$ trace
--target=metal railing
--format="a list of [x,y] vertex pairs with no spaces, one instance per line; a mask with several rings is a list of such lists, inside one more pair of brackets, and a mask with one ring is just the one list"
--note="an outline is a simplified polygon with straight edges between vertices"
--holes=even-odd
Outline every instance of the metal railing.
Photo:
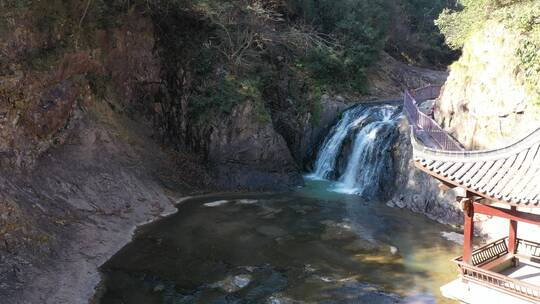
[[416,136],[425,144],[432,148],[444,150],[459,151],[464,150],[460,144],[437,124],[434,120],[422,112],[418,108],[418,101],[422,101],[437,98],[440,93],[441,87],[439,86],[427,86],[427,87],[415,90],[414,92],[405,91],[404,96],[404,112]]
[[[531,300],[537,303],[540,302],[540,286],[521,281],[489,270],[481,267],[495,260],[509,254],[507,243],[508,238],[504,238],[478,248],[472,254],[472,264],[465,263],[462,256],[453,260],[458,266],[461,276],[464,280],[471,281],[483,286],[497,289],[501,291],[527,300]],[[520,239],[517,239],[517,250],[519,254],[527,255],[532,257],[537,256],[540,252],[540,244]]]
[[424,87],[411,91],[410,93],[414,98],[417,101],[422,101],[434,99],[438,98],[440,94],[442,87],[443,86],[437,85],[430,85],[425,87]]

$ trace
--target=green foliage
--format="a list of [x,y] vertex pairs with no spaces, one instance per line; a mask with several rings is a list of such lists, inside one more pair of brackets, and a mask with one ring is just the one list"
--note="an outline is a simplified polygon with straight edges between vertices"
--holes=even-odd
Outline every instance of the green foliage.
[[517,51],[518,58],[519,58],[521,67],[524,73],[528,90],[533,96],[534,103],[540,107],[540,42],[537,40],[529,39],[525,39],[520,45]]
[[477,31],[481,29],[491,20],[502,23],[507,28],[521,35],[520,43],[517,47],[516,56],[520,63],[519,67],[523,72],[528,90],[533,97],[532,98],[536,103],[540,105],[540,2],[533,0],[462,0],[463,6],[461,10],[452,11],[446,10],[437,21],[437,24],[441,29],[444,34],[449,45],[455,48],[461,48],[466,40]]
[[203,47],[195,56],[193,65],[194,73],[198,76],[203,77],[209,75],[214,69],[217,62],[217,56],[216,51],[206,47]]
[[359,0],[336,1],[332,0],[291,0],[294,8],[306,20],[316,25],[324,33],[336,37],[341,47],[336,48],[326,47],[321,47],[311,50],[305,58],[305,65],[311,72],[312,77],[319,82],[323,82],[341,89],[347,88],[359,91],[363,91],[365,87],[365,69],[376,60],[378,54],[384,47],[385,33],[390,19],[388,6],[390,2],[386,0],[377,0],[373,1]]
[[420,34],[435,33],[437,32],[435,27],[434,20],[438,18],[439,14],[448,6],[448,0],[408,0],[404,2],[404,8],[410,18],[409,22],[414,31]]
[[497,20],[503,22],[510,27],[519,27],[520,24],[529,23],[531,17],[538,14],[538,2],[533,0],[462,0],[460,9],[456,10],[445,9],[436,21],[436,24],[444,35],[447,42],[450,46],[456,49],[463,47],[464,42],[475,32],[479,30],[485,25],[488,20]]
[[41,71],[50,70],[64,54],[77,49],[96,48],[95,34],[98,29],[110,31],[121,24],[122,16],[128,13],[131,7],[137,3],[143,0],[134,0],[130,7],[124,0],[94,0],[89,2],[84,0],[45,0],[23,1],[12,1],[0,0],[0,8],[5,8],[4,12],[0,9],[0,35],[4,29],[10,29],[4,25],[9,21],[5,16],[14,15],[27,16],[32,23],[40,38],[41,45],[27,52],[22,60],[26,68]]
[[213,111],[218,111],[222,113],[230,114],[234,106],[245,100],[245,95],[239,91],[239,83],[231,76],[224,76],[219,79],[215,85],[208,87],[201,93],[190,98],[190,112],[192,117],[198,119],[203,117]]
[[63,27],[67,26],[72,27],[71,23],[73,22],[73,18],[70,14],[70,7],[69,9],[70,2],[65,3],[60,0],[54,0],[49,2],[39,1],[34,4],[33,9],[34,18],[36,18],[37,27],[40,32],[54,34],[59,32]]
[[252,76],[251,78],[247,78],[239,81],[239,86],[240,88],[238,92],[241,97],[242,95],[242,100],[251,100],[254,104],[255,109],[255,113],[257,121],[263,123],[271,123],[271,117],[265,106],[265,103],[262,97],[262,93],[263,83],[260,79],[260,77]]
[[517,51],[517,55],[520,62],[520,67],[524,74],[528,90],[533,96],[533,100],[536,105],[540,106],[540,2],[536,2],[532,5],[528,5],[524,4],[519,7],[521,7],[520,12],[511,17],[515,22],[515,27],[522,33],[524,37],[521,41]]
[[495,0],[464,0],[460,2],[463,7],[458,11],[445,9],[435,22],[445,36],[445,38],[449,46],[455,49],[462,48],[465,41],[469,38],[472,33],[482,27],[482,26],[487,19],[490,13],[488,4]]
[[[379,53],[387,47],[396,8],[405,8],[405,20],[411,19],[411,27],[437,42],[432,20],[444,6],[445,0],[399,0],[397,6],[395,0],[284,0],[274,1],[226,0],[36,0],[28,1],[0,0],[0,9],[6,7],[32,11],[32,19],[46,42],[44,47],[28,55],[26,59],[28,67],[35,70],[46,70],[57,63],[61,53],[99,48],[97,30],[112,33],[130,16],[140,15],[151,18],[155,32],[155,52],[161,63],[161,84],[147,84],[160,93],[140,101],[165,136],[178,139],[192,131],[192,123],[208,118],[218,119],[231,113],[234,106],[249,99],[254,102],[258,121],[271,122],[271,115],[286,113],[287,117],[302,123],[307,114],[312,114],[312,123],[318,123],[322,109],[320,98],[325,92],[364,93],[366,89],[367,70],[377,59]],[[110,92],[110,78],[90,73],[86,78],[91,89],[100,99]],[[435,57],[442,52],[434,47],[430,49]],[[411,58],[416,50],[404,50]],[[276,3],[283,9],[268,9]],[[0,33],[5,26],[0,19]],[[179,139],[178,145],[188,144]],[[310,43],[311,38],[319,43]],[[266,18],[271,15],[278,18]]]
[[406,57],[407,61],[411,63],[426,63],[432,65],[446,66],[457,58],[458,53],[449,48],[445,41],[443,36],[437,27],[434,22],[439,16],[448,6],[449,2],[446,0],[405,0],[402,5],[402,9],[408,17],[407,21],[411,32],[414,33],[412,37],[408,36],[401,38],[399,34],[392,39],[397,41],[388,41],[385,49],[392,55],[397,58],[402,57]]
[[[445,0],[345,0],[340,1],[330,0],[287,0],[293,12],[301,16],[307,22],[314,25],[317,30],[330,39],[335,39],[337,45],[324,45],[309,51],[303,63],[311,72],[312,77],[319,82],[324,82],[333,87],[340,90],[347,89],[365,93],[366,74],[367,68],[376,61],[380,51],[386,50],[396,57],[404,59],[412,63],[447,64],[454,56],[453,52],[445,45],[444,40],[434,22],[439,14],[449,3]],[[416,33],[408,38],[398,36],[401,30]],[[399,22],[400,18],[407,21],[404,25]]]
[[268,112],[267,112],[262,99],[260,89],[260,82],[253,79],[245,79],[239,80],[231,75],[224,75],[213,85],[208,87],[202,92],[191,97],[189,101],[190,113],[191,118],[199,121],[207,119],[210,117],[217,117],[221,114],[230,114],[235,106],[250,99],[254,104],[256,117],[257,121],[265,123],[272,121]]
[[323,86],[342,86],[349,82],[348,76],[345,67],[344,59],[334,51],[327,49],[317,48],[310,51],[304,60],[304,66],[310,71],[313,79],[316,80],[317,84]]
[[6,10],[14,10],[12,9],[19,10],[27,10],[30,5],[32,1],[33,0],[0,0],[0,9]]

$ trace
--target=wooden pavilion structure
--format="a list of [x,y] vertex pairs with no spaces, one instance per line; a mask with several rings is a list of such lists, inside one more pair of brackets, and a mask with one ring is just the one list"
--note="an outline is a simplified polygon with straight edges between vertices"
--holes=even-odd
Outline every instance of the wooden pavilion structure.
[[[440,87],[428,87],[412,92],[404,92],[404,110],[412,129],[411,138],[415,166],[438,180],[444,189],[459,188],[458,198],[464,214],[464,236],[463,255],[453,260],[458,266],[461,278],[461,286],[470,292],[472,285],[503,293],[502,297],[495,297],[495,303],[540,303],[540,244],[517,238],[518,221],[540,226],[540,214],[518,210],[540,207],[540,128],[522,140],[507,147],[495,150],[467,151],[432,119],[418,109],[419,101],[438,98]],[[507,219],[509,236],[473,250],[474,220],[475,213]],[[464,292],[459,295],[454,292],[453,298],[468,303],[482,300],[477,303],[487,303],[488,299],[478,294],[475,300],[467,299]]]

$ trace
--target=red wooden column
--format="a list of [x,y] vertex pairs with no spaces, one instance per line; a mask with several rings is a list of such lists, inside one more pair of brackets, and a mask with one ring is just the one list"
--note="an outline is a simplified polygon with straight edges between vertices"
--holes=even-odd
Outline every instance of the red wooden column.
[[[509,223],[510,223],[509,228],[508,249],[510,254],[515,254],[517,249],[517,221],[513,220],[510,220]],[[514,212],[516,211],[516,207],[512,206],[510,210]]]
[[471,197],[469,196],[462,201],[462,205],[464,217],[464,234],[463,257],[463,261],[468,264],[471,264],[472,260],[473,237],[474,229],[474,205]]

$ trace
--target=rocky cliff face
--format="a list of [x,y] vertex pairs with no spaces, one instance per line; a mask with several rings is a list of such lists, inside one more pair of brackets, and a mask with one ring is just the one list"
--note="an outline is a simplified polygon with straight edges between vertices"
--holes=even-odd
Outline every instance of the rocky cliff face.
[[321,97],[320,106],[321,107],[319,116],[314,123],[310,122],[314,120],[312,113],[307,114],[300,123],[292,121],[286,117],[280,117],[276,123],[276,128],[284,137],[294,158],[298,164],[305,171],[311,171],[312,162],[316,156],[322,142],[328,134],[331,127],[336,123],[343,111],[351,105],[343,97],[339,96],[334,97],[326,94]]
[[[0,294],[4,303],[87,303],[101,279],[97,268],[128,241],[135,225],[155,219],[164,214],[173,212],[175,198],[192,188],[192,184],[186,184],[173,176],[176,171],[184,171],[183,167],[172,162],[164,152],[154,146],[144,129],[127,129],[107,119],[96,120],[80,117],[73,127],[73,133],[66,137],[63,145],[51,148],[37,161],[30,174],[17,174],[3,168],[0,174],[0,239]],[[166,184],[176,185],[173,191],[167,191]]]
[[523,71],[520,67],[520,62],[516,55],[521,40],[525,38],[506,26],[495,21],[489,21],[483,29],[472,35],[465,44],[462,57],[450,67],[450,74],[444,88],[435,110],[435,116],[437,121],[463,144],[469,149],[497,148],[506,146],[526,136],[539,127],[540,107],[531,100],[533,95],[529,94]]
[[[87,46],[69,49],[58,49],[69,32],[56,29],[55,35],[37,30],[38,14],[39,6],[31,10],[5,10],[3,18],[8,19],[6,35],[0,35],[0,50],[9,63],[6,69],[0,69],[0,119],[1,129],[0,158],[2,163],[14,169],[31,169],[38,157],[50,147],[61,143],[74,119],[75,108],[91,107],[96,100],[119,106],[124,106],[135,100],[138,86],[141,82],[153,82],[158,80],[159,63],[153,54],[152,24],[136,12],[121,17],[121,26],[104,30],[94,30],[86,40]],[[106,90],[110,88],[104,85],[106,78],[114,89],[114,93]],[[131,35],[135,32],[141,33],[145,39]]]
[[399,124],[400,137],[393,150],[394,164],[396,174],[395,185],[395,195],[387,204],[393,207],[406,208],[415,212],[424,214],[433,219],[446,224],[457,224],[462,223],[462,216],[459,205],[455,199],[455,195],[451,192],[445,193],[439,189],[438,183],[435,179],[415,168],[412,157],[412,148],[410,140],[410,127],[405,117]]
[[[0,37],[1,52],[6,54],[9,64],[8,69],[0,71],[0,137],[0,163],[15,170],[31,170],[39,156],[55,145],[60,145],[77,118],[73,114],[77,108],[87,109],[94,107],[96,102],[108,104],[112,111],[120,112],[149,125],[154,118],[155,135],[158,139],[162,128],[168,128],[162,121],[158,121],[158,114],[167,111],[173,120],[185,120],[177,109],[168,109],[157,98],[149,98],[171,89],[167,86],[162,66],[167,64],[161,53],[156,51],[154,23],[149,16],[137,10],[115,16],[118,26],[82,29],[87,36],[77,38],[78,45],[64,49],[58,49],[64,40],[71,39],[71,29],[67,26],[46,31],[35,30],[38,26],[33,20],[40,23],[38,7],[32,7],[21,12],[14,9],[5,14],[9,21],[7,34]],[[249,102],[239,102],[230,115],[214,116],[215,120],[185,127],[183,142],[196,143],[187,151],[208,162],[199,166],[207,169],[216,179],[216,184],[229,189],[276,189],[301,184],[300,166],[293,161],[286,142],[270,122],[258,123],[255,105]],[[303,138],[300,134],[310,128],[311,122],[307,118],[306,125],[294,131],[294,138]],[[236,170],[252,170],[249,175],[232,174]],[[56,17],[69,24],[71,15]],[[70,9],[69,4],[56,4],[62,9]],[[303,149],[298,155],[307,154]]]
[[[0,3],[0,24],[0,43],[0,295],[2,303],[83,303],[88,301],[100,279],[97,268],[129,240],[135,226],[171,212],[178,197],[193,193],[226,189],[281,189],[301,183],[300,168],[294,161],[282,136],[277,133],[270,122],[258,121],[251,102],[240,103],[229,118],[211,122],[214,132],[197,134],[209,150],[199,153],[175,150],[159,142],[159,131],[145,113],[151,109],[159,110],[159,105],[145,103],[146,98],[160,93],[162,59],[155,51],[155,34],[153,21],[141,11],[133,10],[120,14],[112,26],[87,28],[85,21],[74,34],[70,18],[43,14],[55,6],[80,20],[77,9],[62,1],[25,9],[7,9]],[[47,19],[52,29],[42,31],[39,22]],[[59,47],[74,36],[76,44],[65,48]],[[47,18],[60,18],[60,25],[52,21]]]
[[300,169],[294,160],[282,136],[275,131],[270,121],[265,121],[257,118],[253,102],[248,101],[236,107],[229,118],[218,125],[211,134],[209,140],[209,160],[215,169],[218,183],[227,188],[235,188],[248,187],[252,189],[264,189],[269,187],[276,189],[285,189],[302,184],[302,179],[299,174]]

